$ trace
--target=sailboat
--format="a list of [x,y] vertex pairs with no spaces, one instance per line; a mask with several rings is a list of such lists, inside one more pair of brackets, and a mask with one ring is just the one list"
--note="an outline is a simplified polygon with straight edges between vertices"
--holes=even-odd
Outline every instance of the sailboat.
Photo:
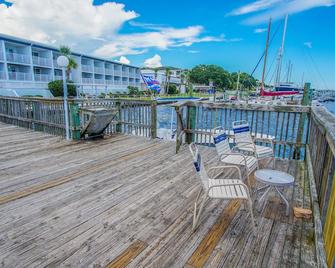
[[269,91],[265,90],[264,83],[265,74],[266,70],[266,65],[269,43],[270,36],[271,22],[271,18],[269,19],[267,35],[266,46],[265,52],[263,69],[261,86],[260,93],[261,96],[270,96],[274,97],[277,96],[294,95],[299,94],[299,91],[294,88],[295,87],[290,86],[286,83],[280,83],[280,77],[282,64],[282,60],[284,48],[286,34],[288,15],[286,15],[285,19],[284,28],[281,47],[280,47],[277,60],[276,80],[276,84],[275,87],[276,91]]

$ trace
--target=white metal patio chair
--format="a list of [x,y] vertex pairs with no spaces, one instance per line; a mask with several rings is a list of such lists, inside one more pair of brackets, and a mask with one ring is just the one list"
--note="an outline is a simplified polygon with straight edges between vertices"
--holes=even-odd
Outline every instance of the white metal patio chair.
[[272,146],[266,146],[256,145],[254,140],[251,135],[250,130],[249,124],[245,119],[240,121],[233,121],[233,129],[235,138],[236,148],[240,151],[245,153],[254,155],[258,160],[269,158],[271,157],[273,169],[275,166],[274,149],[274,145],[272,139],[266,139],[262,138],[262,142],[266,142]]
[[[198,225],[198,222],[205,203],[208,198],[212,198],[225,199],[229,200],[232,199],[239,199],[247,203],[249,208],[254,232],[255,233],[256,229],[253,212],[253,204],[249,192],[247,185],[243,183],[240,169],[236,166],[233,165],[229,166],[218,166],[212,167],[208,170],[209,174],[212,171],[221,171],[213,176],[209,176],[205,169],[197,146],[193,143],[188,146],[192,155],[195,168],[197,176],[200,180],[202,184],[202,187],[197,196],[194,207],[193,222],[192,230],[195,231]],[[236,179],[226,178],[223,177],[228,173],[224,172],[228,169],[235,169],[239,175]],[[199,211],[198,208],[198,203],[202,192],[206,192],[200,203]]]
[[212,136],[213,140],[216,150],[221,162],[225,164],[238,166],[239,168],[243,166],[246,171],[248,186],[251,187],[250,180],[250,174],[258,168],[258,163],[257,159],[253,156],[244,155],[240,152],[233,150],[235,149],[230,147],[228,136],[225,131],[222,127],[217,127],[212,130]]

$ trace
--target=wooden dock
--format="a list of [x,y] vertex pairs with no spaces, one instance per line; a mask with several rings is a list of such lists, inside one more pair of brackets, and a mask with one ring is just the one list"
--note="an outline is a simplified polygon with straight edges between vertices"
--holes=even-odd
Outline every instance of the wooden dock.
[[[102,140],[79,142],[67,142],[60,138],[0,123],[0,267],[203,267],[314,267],[316,261],[315,256],[312,220],[295,219],[291,212],[289,217],[285,217],[285,207],[276,196],[270,196],[269,201],[260,214],[255,210],[259,230],[256,236],[252,235],[250,220],[240,208],[240,202],[212,200],[207,201],[197,232],[191,231],[193,204],[201,184],[196,180],[191,157],[187,148],[183,145],[179,154],[175,154],[175,143],[171,142],[117,134]],[[293,205],[310,207],[309,187],[303,162],[291,160],[277,160],[277,168],[294,175],[296,179],[295,187],[286,193],[294,198]],[[202,147],[201,151],[206,162],[212,164],[216,159],[214,148]]]

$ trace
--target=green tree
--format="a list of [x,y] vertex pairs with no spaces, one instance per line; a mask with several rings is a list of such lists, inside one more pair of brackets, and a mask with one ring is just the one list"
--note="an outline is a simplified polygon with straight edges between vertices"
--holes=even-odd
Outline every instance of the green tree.
[[176,85],[174,84],[169,84],[168,90],[167,93],[170,94],[178,94],[179,92]]
[[66,70],[66,77],[68,81],[70,78],[70,73],[72,69],[76,69],[78,66],[78,65],[75,60],[71,57],[71,49],[67,46],[61,46],[59,51],[62,55],[67,57],[69,61],[69,63]]
[[[252,76],[244,72],[242,72],[241,74],[240,72],[239,84],[239,88],[243,90],[244,89],[252,90],[253,89],[256,87],[257,83],[256,79]],[[233,82],[233,89],[236,89],[237,86],[238,74],[237,72],[233,72],[232,74],[231,72],[231,78]]]
[[[56,97],[63,97],[64,93],[63,92],[63,81],[61,80],[56,80],[48,83],[48,88],[55,98]],[[68,81],[69,84],[67,84],[68,92],[68,96],[76,96],[76,89],[75,85],[71,84],[73,83],[72,81]]]
[[129,86],[128,87],[128,94],[131,95],[140,95],[141,92],[140,91],[138,88],[139,87]]
[[202,65],[198,65],[191,70],[189,74],[190,80],[190,82],[195,83],[209,85],[209,81],[212,80],[214,84],[214,85],[217,89],[221,89],[230,88],[232,83],[232,80],[229,72],[228,72],[221,67],[216,65],[206,65],[200,64]]
[[171,75],[171,71],[169,67],[168,67],[166,68],[165,69],[165,77],[166,75],[165,80],[165,93],[168,93],[169,86]]

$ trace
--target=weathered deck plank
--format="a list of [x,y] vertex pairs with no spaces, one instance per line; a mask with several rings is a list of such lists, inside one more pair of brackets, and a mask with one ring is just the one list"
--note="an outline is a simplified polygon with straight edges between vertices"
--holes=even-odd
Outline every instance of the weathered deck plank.
[[[289,264],[300,262],[300,256],[304,264],[313,263],[315,253],[308,244],[309,239],[302,235],[303,230],[310,230],[310,223],[302,221],[294,240],[292,238],[294,228],[292,215],[288,220],[283,213],[284,206],[274,197],[260,214],[256,213],[259,233],[254,237],[251,232],[250,219],[238,207],[231,216],[231,223],[225,216],[230,210],[228,201],[212,200],[207,201],[197,232],[191,231],[193,204],[195,197],[201,186],[195,178],[192,161],[187,148],[182,149],[178,155],[174,153],[174,143],[120,135],[102,140],[83,142],[67,142],[58,138],[6,125],[1,123],[0,128],[0,179],[0,266],[9,267],[63,266],[80,267],[105,267],[119,265],[126,267],[239,267],[243,266],[264,267],[284,265],[283,254],[292,250],[296,261],[290,260]],[[278,168],[296,175],[299,189],[294,192],[294,197],[302,204],[309,206],[308,189],[304,188],[304,181],[300,181],[302,174],[296,162],[278,161]],[[215,151],[211,148],[201,148],[204,161],[208,163],[216,161]],[[305,249],[310,256],[302,256]]]

